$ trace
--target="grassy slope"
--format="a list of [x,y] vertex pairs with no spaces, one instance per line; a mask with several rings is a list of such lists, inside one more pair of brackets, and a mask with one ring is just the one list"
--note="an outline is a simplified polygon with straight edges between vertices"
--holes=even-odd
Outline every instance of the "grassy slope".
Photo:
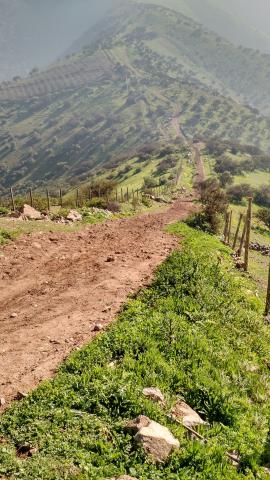
[[[45,382],[25,400],[16,404],[1,417],[0,434],[9,442],[0,444],[0,474],[13,479],[100,479],[109,478],[125,472],[142,480],[152,479],[189,480],[219,480],[254,479],[259,469],[261,479],[267,478],[259,466],[269,463],[268,433],[269,429],[269,377],[266,363],[269,359],[269,330],[262,320],[262,305],[254,295],[255,285],[235,272],[227,249],[214,238],[191,230],[183,225],[171,227],[171,231],[185,237],[181,251],[172,255],[159,270],[151,287],[129,302],[117,321],[110,329],[81,351],[73,354],[53,381]],[[126,421],[142,413],[168,426],[180,440],[181,448],[161,467],[145,460],[143,452],[135,449],[131,437],[124,431]],[[208,438],[208,446],[188,439],[182,426],[170,422],[166,414],[176,397],[184,398],[189,404],[200,412],[209,423],[209,427],[202,428],[201,433]],[[143,386],[159,386],[166,395],[167,407],[166,411],[142,397]],[[27,460],[16,458],[15,447],[26,442],[37,448],[37,452]],[[243,465],[239,472],[226,460],[225,451],[238,450]]]
[[[102,38],[104,49],[96,54],[94,47],[84,53],[62,61],[54,67],[54,77],[49,81],[45,74],[38,74],[32,80],[35,86],[34,93],[38,91],[40,96],[19,102],[5,104],[0,113],[1,130],[0,139],[0,191],[6,192],[10,185],[16,186],[17,190],[27,187],[64,186],[83,182],[96,172],[96,167],[115,160],[119,155],[151,142],[167,142],[175,139],[176,132],[172,125],[172,118],[176,116],[179,126],[187,137],[200,134],[206,137],[216,135],[226,138],[237,138],[246,143],[257,143],[264,149],[270,149],[269,120],[227,98],[220,96],[212,88],[212,84],[218,88],[222,86],[213,69],[219,70],[218,64],[225,54],[235,62],[232,66],[240,77],[246,77],[241,69],[244,61],[240,61],[242,53],[237,49],[231,57],[230,45],[222,41],[217,48],[215,37],[200,30],[186,19],[163,10],[144,7],[135,15],[130,15],[130,10],[123,7],[106,25],[106,36]],[[95,69],[87,77],[85,85],[79,87],[74,78],[80,78],[80,70],[74,65],[97,54],[96,67],[104,69],[104,75],[100,77]],[[203,67],[197,57],[198,45],[206,63]],[[49,86],[54,93],[44,95],[40,92]],[[72,73],[63,77],[66,66],[71,67]],[[257,68],[264,76],[265,69]]]

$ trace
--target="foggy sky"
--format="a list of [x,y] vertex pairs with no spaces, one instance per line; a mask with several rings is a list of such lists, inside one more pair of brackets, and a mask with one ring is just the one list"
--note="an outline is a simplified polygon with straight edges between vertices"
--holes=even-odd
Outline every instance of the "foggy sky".
[[[44,66],[55,60],[65,52],[77,38],[97,22],[105,11],[114,5],[117,0],[0,0],[0,79],[9,78],[18,73],[25,73],[35,66]],[[190,11],[192,16],[209,28],[238,44],[255,48],[270,53],[270,0],[145,0],[145,2],[162,4],[166,6],[176,8],[180,11]]]

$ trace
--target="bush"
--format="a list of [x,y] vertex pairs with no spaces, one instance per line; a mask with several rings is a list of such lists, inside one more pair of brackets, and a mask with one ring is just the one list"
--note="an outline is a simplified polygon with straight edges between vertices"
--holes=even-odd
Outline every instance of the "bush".
[[92,199],[86,202],[86,206],[89,207],[94,208],[107,209],[107,202],[104,198],[94,197]]
[[260,220],[270,229],[270,208],[261,208],[257,213],[257,218]]
[[108,201],[108,202],[106,206],[107,210],[108,210],[114,213],[117,213],[121,211],[121,207],[119,203],[117,201],[113,201],[112,200]]
[[241,203],[243,199],[243,198],[253,196],[254,192],[254,189],[248,184],[246,184],[242,183],[244,184],[235,185],[229,188],[227,191],[228,198],[233,202],[237,203]]
[[4,216],[9,214],[10,212],[10,210],[8,208],[4,207],[0,207],[0,216]]
[[214,234],[217,234],[219,230],[221,222],[221,216],[226,210],[228,203],[226,192],[221,188],[218,180],[214,178],[210,178],[203,182],[198,185],[200,194],[200,199],[203,206],[203,212],[198,213],[194,216],[193,220],[201,229]]

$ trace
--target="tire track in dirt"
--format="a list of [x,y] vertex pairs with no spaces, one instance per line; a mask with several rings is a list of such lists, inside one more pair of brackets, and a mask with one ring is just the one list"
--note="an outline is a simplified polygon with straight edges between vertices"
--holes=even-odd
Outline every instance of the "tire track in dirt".
[[2,254],[0,261],[0,397],[5,397],[7,404],[14,399],[18,391],[27,393],[44,379],[52,376],[59,365],[71,352],[89,342],[94,335],[93,326],[99,322],[105,327],[113,320],[129,294],[133,293],[150,282],[155,268],[178,246],[178,240],[164,231],[164,227],[169,223],[185,218],[194,208],[194,204],[178,200],[167,209],[158,212],[87,227],[79,233],[37,234],[21,237],[17,241],[2,247]]

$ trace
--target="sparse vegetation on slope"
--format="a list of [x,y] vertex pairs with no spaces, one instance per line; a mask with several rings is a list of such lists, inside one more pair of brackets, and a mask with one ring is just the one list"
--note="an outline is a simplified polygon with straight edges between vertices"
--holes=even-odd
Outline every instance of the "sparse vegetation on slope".
[[[269,463],[269,378],[267,365],[269,360],[269,330],[262,320],[262,305],[253,293],[255,286],[235,272],[228,249],[214,238],[190,229],[182,224],[171,228],[173,232],[185,237],[181,251],[172,255],[159,270],[151,287],[129,302],[116,323],[106,332],[84,349],[72,355],[53,381],[45,382],[25,400],[16,404],[1,417],[0,434],[3,438],[0,447],[0,473],[8,478],[33,479],[101,479],[114,477],[127,473],[140,479],[205,479],[225,480],[268,478],[262,467]],[[169,427],[180,442],[180,449],[162,466],[156,465],[146,459],[142,450],[134,448],[133,440],[125,429],[126,422],[141,413]],[[200,431],[208,440],[208,444],[187,438],[185,428],[168,420],[167,414],[177,398],[183,398],[204,417],[210,426],[200,427]],[[166,409],[142,396],[142,388],[156,385],[165,393]],[[15,454],[20,446],[29,444],[33,455],[24,460]],[[234,451],[240,460],[239,470],[231,464],[224,453]]]
[[[162,144],[176,140],[182,143],[196,135],[205,138],[216,136],[231,140],[236,138],[242,142],[255,144],[267,152],[270,148],[269,119],[250,107],[241,105],[220,93],[239,98],[236,86],[243,92],[249,89],[249,84],[244,88],[240,81],[248,76],[243,71],[246,55],[221,39],[216,45],[216,36],[203,30],[191,20],[163,8],[129,4],[121,7],[97,28],[99,35],[92,31],[91,40],[86,36],[82,41],[84,45],[90,42],[82,51],[57,63],[44,72],[34,72],[29,78],[1,86],[0,96],[5,101],[0,112],[0,193],[4,194],[11,185],[22,191],[29,187],[60,186],[64,187],[84,183],[104,165],[114,164],[124,156],[130,160],[142,146],[154,143]],[[228,61],[234,62],[230,67],[226,64],[221,68],[220,63],[226,54]],[[254,61],[248,64],[254,85]],[[225,84],[225,80],[234,77],[234,85]],[[268,84],[262,86],[266,96]],[[256,60],[256,72],[261,71]],[[268,72],[266,59],[264,72]]]

